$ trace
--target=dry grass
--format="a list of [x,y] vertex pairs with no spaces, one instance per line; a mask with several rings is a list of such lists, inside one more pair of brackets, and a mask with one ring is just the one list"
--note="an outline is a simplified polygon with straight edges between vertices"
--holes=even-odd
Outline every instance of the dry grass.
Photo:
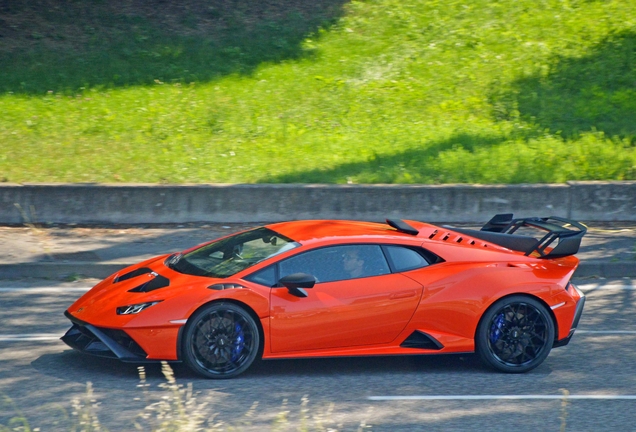
[[[201,400],[201,395],[194,392],[192,384],[183,385],[178,383],[170,366],[164,361],[161,368],[166,381],[158,385],[160,390],[158,399],[156,392],[151,391],[151,386],[147,381],[144,366],[138,367],[140,380],[138,387],[142,393],[139,399],[145,402],[145,409],[137,415],[130,429],[155,432],[232,431],[253,430],[259,426],[255,424],[259,406],[258,402],[254,402],[251,406],[238,420],[226,421],[218,417],[210,400]],[[305,396],[301,399],[298,413],[292,413],[287,400],[283,400],[280,410],[269,422],[269,431],[336,432],[343,429],[342,425],[335,424],[332,417],[336,405],[330,404],[324,409],[310,406],[309,398]],[[64,409],[62,413],[69,426],[66,430],[73,432],[104,432],[108,429],[101,424],[98,415],[101,403],[94,396],[92,383],[88,382],[83,397],[72,399],[70,416]],[[34,432],[50,429],[50,425],[42,425],[42,429],[38,428],[31,428],[27,418],[8,397],[4,397],[2,407],[16,414],[6,425],[0,424],[0,432]],[[363,421],[357,427],[358,432],[368,430],[372,427]],[[59,430],[60,425],[56,423],[55,428]]]

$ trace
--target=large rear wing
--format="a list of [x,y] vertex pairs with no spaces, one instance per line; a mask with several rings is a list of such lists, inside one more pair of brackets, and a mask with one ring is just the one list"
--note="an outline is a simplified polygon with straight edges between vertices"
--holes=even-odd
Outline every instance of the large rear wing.
[[[536,253],[542,258],[556,258],[577,254],[583,237],[586,233],[587,229],[584,225],[578,222],[554,216],[539,218],[538,217],[513,219],[513,214],[499,214],[494,217],[479,230],[463,229],[454,228],[453,230],[514,250],[522,252],[527,256]],[[524,235],[529,230],[543,235],[539,239],[531,235]]]

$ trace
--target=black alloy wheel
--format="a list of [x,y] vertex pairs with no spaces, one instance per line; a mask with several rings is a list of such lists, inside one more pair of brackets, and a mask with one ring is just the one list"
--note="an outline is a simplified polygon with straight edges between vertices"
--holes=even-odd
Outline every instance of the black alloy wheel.
[[197,373],[206,377],[219,379],[235,377],[248,369],[258,355],[260,344],[259,328],[250,313],[241,307],[232,303],[220,302],[210,304],[197,312],[188,320],[183,339],[183,353],[186,364]]
[[483,316],[478,327],[475,341],[478,354],[484,363],[502,372],[515,373],[526,372],[539,366],[548,355],[554,342],[555,334],[555,328],[551,315],[545,306],[537,300],[523,296],[511,296],[495,302],[486,312]]

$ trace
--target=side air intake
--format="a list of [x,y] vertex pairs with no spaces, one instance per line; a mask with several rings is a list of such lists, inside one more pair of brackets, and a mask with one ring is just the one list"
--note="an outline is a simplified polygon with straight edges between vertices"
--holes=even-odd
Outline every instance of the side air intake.
[[429,335],[423,332],[415,330],[400,346],[406,348],[424,349],[431,350],[439,350],[443,348],[443,345],[438,341]]

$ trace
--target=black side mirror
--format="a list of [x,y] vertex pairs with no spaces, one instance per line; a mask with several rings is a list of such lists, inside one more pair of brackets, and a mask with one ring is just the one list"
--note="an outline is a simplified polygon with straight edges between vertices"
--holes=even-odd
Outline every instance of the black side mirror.
[[286,276],[280,279],[279,283],[287,288],[289,293],[295,296],[300,297],[307,297],[307,292],[303,289],[313,288],[316,282],[316,278],[312,275],[307,274],[303,273],[295,273]]

